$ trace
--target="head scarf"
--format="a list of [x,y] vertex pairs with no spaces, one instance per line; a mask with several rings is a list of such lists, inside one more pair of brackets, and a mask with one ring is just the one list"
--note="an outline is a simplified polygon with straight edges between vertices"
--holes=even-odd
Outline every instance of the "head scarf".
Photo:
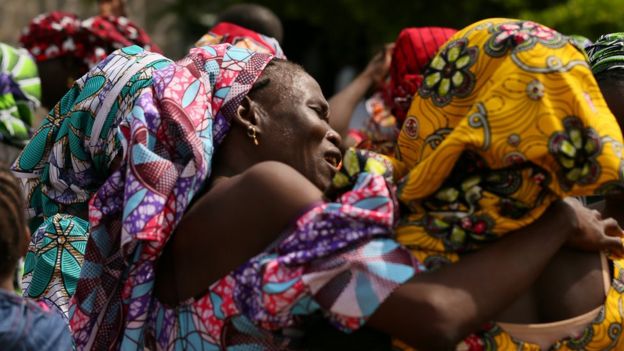
[[21,147],[25,145],[29,138],[35,110],[40,105],[41,89],[36,65],[28,53],[22,49],[16,49],[0,42],[0,141]]
[[508,19],[493,19],[476,23],[457,33],[441,50],[425,72],[423,83],[411,106],[399,137],[398,148],[397,176],[404,176],[399,183],[399,199],[409,210],[397,232],[399,241],[411,248],[418,259],[431,268],[442,262],[458,259],[456,254],[476,249],[483,243],[530,223],[539,217],[553,200],[567,196],[601,193],[623,181],[622,136],[614,117],[609,110],[583,55],[566,37],[551,29],[533,22]]
[[387,155],[393,155],[400,127],[404,120],[414,94],[421,84],[423,71],[438,50],[457,30],[438,27],[423,27],[421,28],[407,28],[402,30],[395,42],[389,72],[390,78],[387,84],[370,98],[366,100],[366,108],[370,115],[363,128],[349,130],[348,136],[354,140],[358,149],[364,149]]
[[390,69],[390,79],[386,95],[387,105],[390,106],[391,112],[397,119],[399,126],[403,122],[413,96],[422,83],[424,69],[435,55],[440,47],[457,31],[453,29],[438,27],[423,27],[421,28],[407,28],[402,30],[395,42]]
[[287,59],[278,41],[273,38],[234,24],[226,22],[221,22],[216,25],[207,33],[198,40],[195,44],[196,47],[226,43],[230,44],[253,51],[270,54],[278,58]]
[[599,74],[611,70],[624,68],[624,33],[613,33],[600,36],[595,43],[587,47],[587,51],[591,67],[594,74]]
[[125,17],[103,16],[97,16],[81,21],[75,14],[56,11],[46,14],[42,14],[34,18],[24,30],[20,38],[21,45],[29,51],[37,61],[44,61],[60,57],[74,57],[84,64],[81,70],[85,71],[94,66],[114,50],[135,44],[155,52],[160,52],[159,48],[152,43],[148,35]]

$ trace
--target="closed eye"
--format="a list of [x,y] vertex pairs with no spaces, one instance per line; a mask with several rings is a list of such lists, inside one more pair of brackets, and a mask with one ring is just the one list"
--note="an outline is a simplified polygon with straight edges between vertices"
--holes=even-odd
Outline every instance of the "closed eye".
[[316,112],[320,119],[324,120],[325,122],[329,123],[329,109],[327,105],[311,105],[310,108]]

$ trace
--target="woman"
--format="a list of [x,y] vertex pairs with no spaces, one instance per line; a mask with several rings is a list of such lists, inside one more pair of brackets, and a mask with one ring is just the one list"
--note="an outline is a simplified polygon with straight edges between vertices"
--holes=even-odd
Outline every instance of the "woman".
[[[606,192],[615,184],[622,184],[622,138],[615,119],[608,109],[581,51],[571,44],[567,37],[534,22],[502,19],[478,22],[459,32],[444,46],[425,72],[422,86],[409,111],[399,138],[395,171],[400,179],[398,197],[408,210],[397,230],[397,240],[410,249],[415,258],[430,270],[440,269],[485,246],[512,230],[516,230],[539,218],[554,199],[572,195],[587,195]],[[487,326],[467,342],[494,345],[499,348],[568,350],[579,346],[583,349],[621,348],[624,343],[619,336],[607,334],[614,328],[621,328],[624,317],[615,306],[623,301],[617,281],[609,288],[609,273],[606,262],[601,266],[601,255],[562,251],[552,261],[536,284],[506,311],[502,311],[495,320],[508,323]],[[615,278],[620,276],[623,262],[617,258],[612,261]],[[582,299],[569,298],[579,292]],[[565,275],[572,270],[571,278]]]
[[[134,47],[117,52],[78,81],[38,132],[42,144],[31,143],[16,164],[16,173],[29,180],[29,206],[35,211],[58,209],[53,229],[43,235],[48,244],[68,242],[74,232],[84,230],[78,224],[89,216],[89,241],[75,295],[71,323],[78,348],[211,348],[258,345],[271,349],[288,347],[292,336],[287,330],[301,317],[318,311],[344,330],[358,329],[379,307],[370,324],[425,348],[440,344],[441,325],[426,323],[417,334],[412,327],[434,306],[444,312],[472,303],[472,296],[459,292],[451,302],[436,305],[434,296],[450,296],[445,284],[450,282],[471,293],[480,295],[477,312],[456,313],[453,328],[459,335],[475,330],[529,286],[549,259],[567,241],[573,245],[620,251],[619,240],[603,237],[608,222],[598,220],[588,211],[559,202],[522,234],[512,235],[443,272],[412,276],[423,267],[413,264],[407,252],[390,240],[396,207],[383,175],[389,176],[384,159],[352,154],[345,159],[345,179],[355,185],[345,191],[332,203],[325,203],[322,190],[330,184],[340,157],[337,134],[327,125],[327,105],[316,82],[297,66],[265,55],[223,45],[196,48],[185,58],[175,64]],[[490,271],[495,283],[491,288],[458,278],[481,271]],[[406,319],[393,318],[407,307],[414,313]],[[525,258],[527,251],[535,252],[522,267],[512,264]],[[578,223],[591,223],[591,230],[583,230]]]
[[205,34],[195,43],[195,47],[228,43],[243,48],[258,52],[271,54],[279,58],[286,58],[281,47],[279,42],[274,38],[254,31],[233,23],[225,22],[218,22],[209,32]]
[[[372,150],[381,154],[393,155],[398,134],[412,99],[423,79],[422,74],[425,68],[441,46],[454,34],[457,30],[440,27],[418,27],[416,28],[406,28],[401,31],[394,44],[386,46],[384,52],[375,56],[364,71],[347,87],[330,99],[330,104],[333,116],[332,126],[344,136],[346,145]],[[379,91],[367,101],[367,108],[372,116],[365,123],[364,128],[347,130],[356,105],[372,86]],[[389,72],[389,79],[386,84],[384,81]]]
[[34,18],[23,31],[19,39],[20,43],[36,60],[42,82],[42,105],[48,109],[54,106],[71,86],[75,80],[86,72],[113,51],[129,45],[138,45],[150,51],[161,52],[145,32],[125,17],[107,16],[95,16],[83,21],[71,13],[56,11],[46,14],[42,14]]

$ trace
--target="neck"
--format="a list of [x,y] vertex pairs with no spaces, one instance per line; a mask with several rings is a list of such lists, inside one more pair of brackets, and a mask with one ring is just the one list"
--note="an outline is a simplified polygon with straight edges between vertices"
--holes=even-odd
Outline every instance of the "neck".
[[253,149],[249,140],[246,136],[241,136],[233,130],[219,147],[215,154],[213,162],[212,179],[219,177],[231,177],[240,174],[258,162],[253,156],[257,154],[257,150]]

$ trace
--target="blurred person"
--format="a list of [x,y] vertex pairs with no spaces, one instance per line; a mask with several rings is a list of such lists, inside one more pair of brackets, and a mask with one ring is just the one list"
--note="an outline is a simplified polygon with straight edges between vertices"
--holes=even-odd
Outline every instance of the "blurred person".
[[41,80],[42,94],[42,105],[48,109],[55,105],[78,77],[82,75],[113,51],[123,47],[135,44],[155,52],[160,52],[159,48],[154,44],[145,32],[125,17],[104,15],[95,16],[82,21],[75,14],[56,11],[35,17],[23,31],[19,39],[20,43],[36,60]]
[[40,104],[41,94],[41,87],[36,64],[26,50],[14,48],[4,43],[0,43],[0,163],[11,164],[28,141],[31,134],[31,130],[35,117],[35,112]]
[[[355,146],[375,151],[383,154],[392,155],[399,131],[412,98],[422,82],[422,72],[438,50],[457,30],[439,27],[418,27],[403,29],[393,45],[386,45],[383,51],[374,57],[363,72],[354,79],[352,83],[329,100],[333,117],[332,126],[344,137],[346,146]],[[376,93],[366,101],[366,107],[370,116],[362,127],[349,129],[350,121],[356,105],[372,87],[376,89]]]
[[127,17],[126,10],[126,0],[98,0],[98,7],[100,16]]
[[258,52],[272,54],[279,58],[286,58],[280,45],[283,38],[283,28],[280,20],[272,11],[265,7],[255,4],[247,4],[243,3],[230,6],[217,16],[216,24],[204,35],[195,43],[196,47],[226,43]]
[[0,344],[4,350],[32,351],[37,350],[72,350],[72,339],[67,325],[59,315],[50,311],[46,306],[18,296],[14,290],[13,281],[14,272],[19,258],[24,256],[26,252],[30,235],[25,222],[23,210],[23,197],[17,180],[11,173],[6,164],[0,163],[0,255],[1,259],[0,264]]

